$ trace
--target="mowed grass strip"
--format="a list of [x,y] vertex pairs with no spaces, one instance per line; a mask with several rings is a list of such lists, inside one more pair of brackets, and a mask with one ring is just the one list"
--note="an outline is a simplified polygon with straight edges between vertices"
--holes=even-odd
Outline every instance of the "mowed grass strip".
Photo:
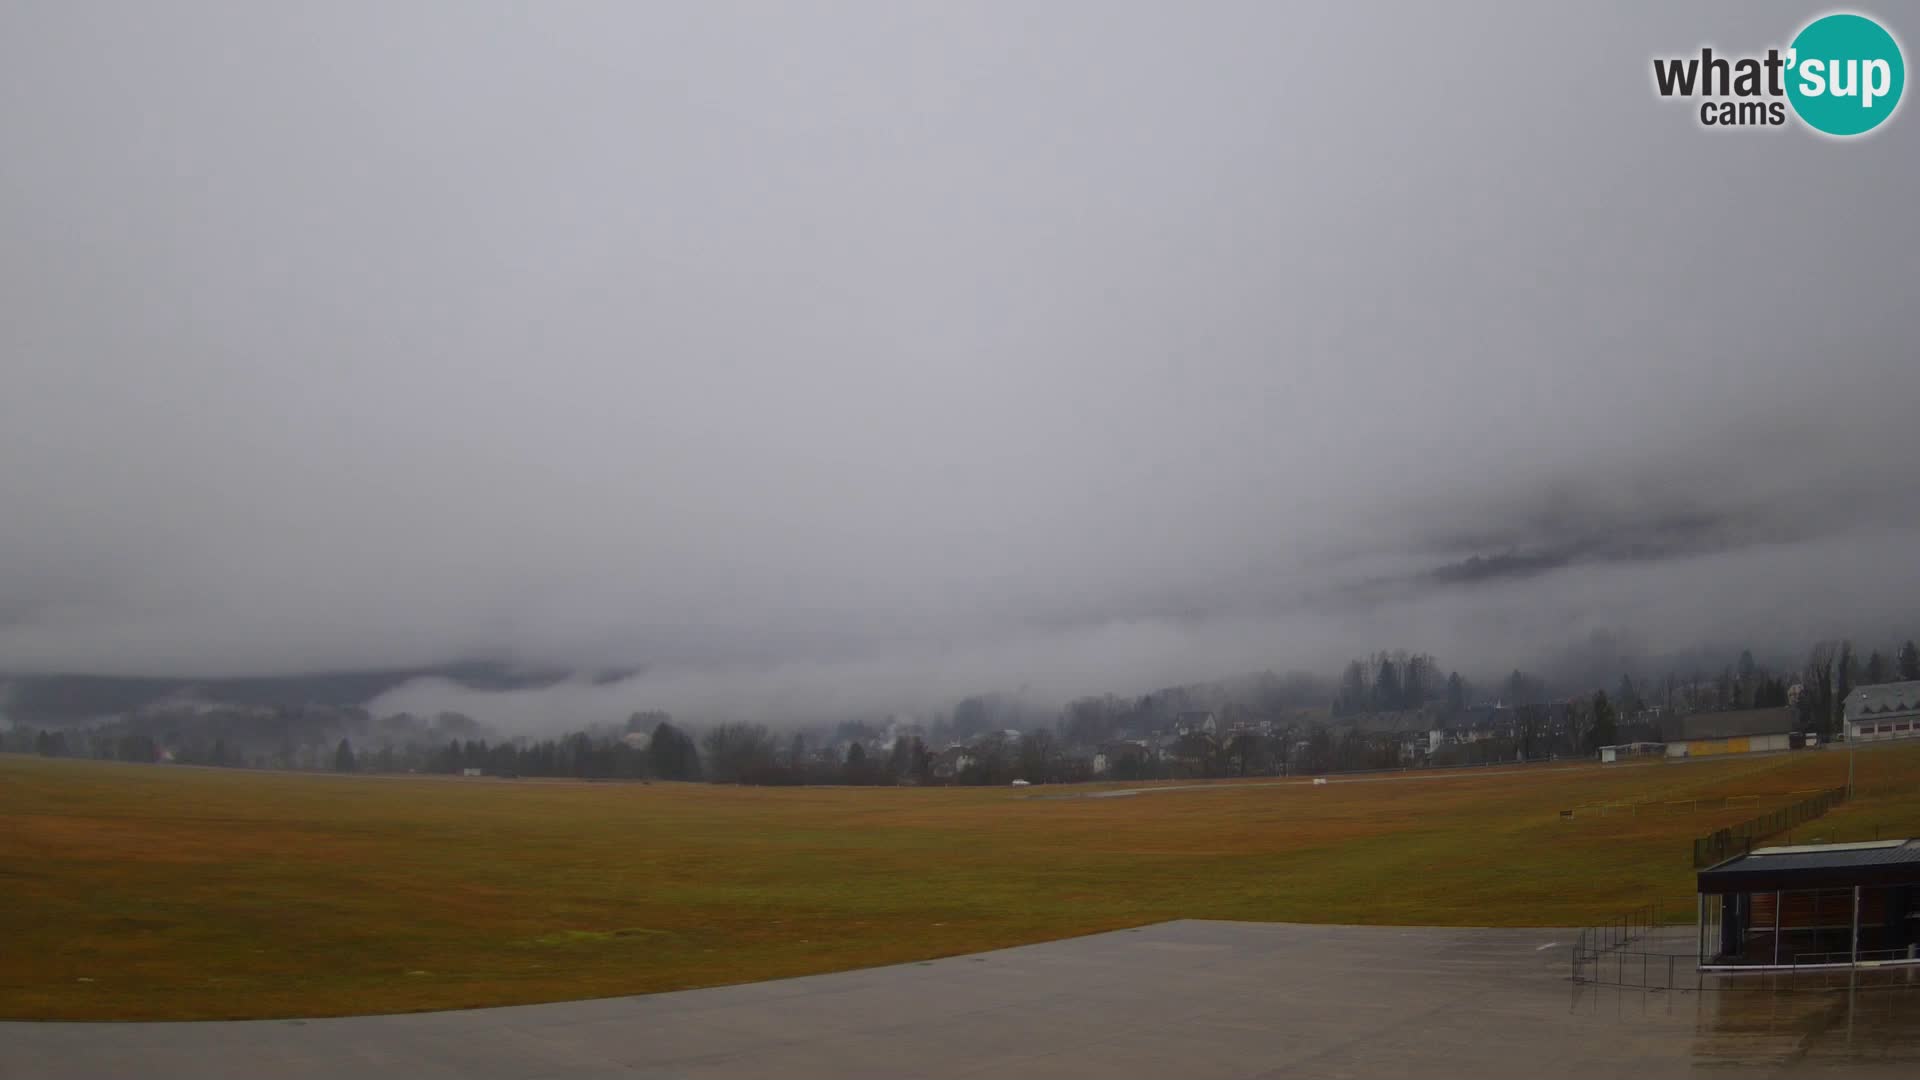
[[[305,775],[0,757],[0,1017],[14,1018],[181,1019],[310,1016],[498,1005],[679,989],[953,955],[1186,917],[1348,923],[1572,926],[1659,898],[1678,914],[1692,911],[1690,839],[1846,778],[1846,754],[1825,751],[1672,765],[1574,766],[1360,783],[1259,783],[1111,798],[1029,798],[1073,789],[789,789]],[[1724,810],[1559,819],[1558,810],[1582,804],[1751,794],[1764,798]],[[1920,785],[1845,808],[1852,831],[1920,829]],[[1920,746],[1861,753],[1860,784],[1887,787],[1920,781]]]

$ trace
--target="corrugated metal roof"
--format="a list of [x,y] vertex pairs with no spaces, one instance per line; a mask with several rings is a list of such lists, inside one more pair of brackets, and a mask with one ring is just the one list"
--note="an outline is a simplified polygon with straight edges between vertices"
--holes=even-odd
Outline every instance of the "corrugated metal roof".
[[1889,840],[1840,844],[1784,845],[1759,848],[1746,854],[1757,856],[1765,856],[1836,851],[1863,850],[1899,847],[1910,842],[1907,838]]
[[1744,736],[1788,733],[1795,730],[1797,718],[1793,709],[1786,707],[1767,708],[1690,714],[1669,723],[1665,733],[1668,742],[1702,739],[1715,739]]
[[1749,891],[1758,889],[1844,886],[1850,884],[1920,883],[1920,842],[1908,839],[1865,844],[1808,845],[1757,850],[1698,872],[1698,881],[1701,892]]
[[1779,854],[1763,854],[1759,851],[1735,859],[1716,868],[1737,872],[1751,870],[1771,873],[1796,870],[1849,868],[1907,863],[1920,863],[1920,845],[1908,840],[1895,844],[1865,846],[1853,844],[1806,846]]

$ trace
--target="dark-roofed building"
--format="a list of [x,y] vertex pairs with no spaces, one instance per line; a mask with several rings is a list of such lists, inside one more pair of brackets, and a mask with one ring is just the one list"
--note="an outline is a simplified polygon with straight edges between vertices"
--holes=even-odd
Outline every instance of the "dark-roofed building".
[[1789,706],[1731,711],[1696,713],[1669,719],[1663,727],[1668,757],[1674,758],[1791,749],[1791,734],[1797,725],[1794,711]]
[[1920,895],[1920,842],[1902,839],[1864,843],[1764,847],[1697,872],[1700,912],[1699,963],[1712,970],[1809,967],[1874,966],[1920,961],[1920,915],[1915,902]]
[[1844,705],[1845,735],[1849,741],[1876,741],[1920,736],[1920,680],[1859,687],[1849,694]]
[[1096,775],[1106,775],[1116,770],[1136,769],[1148,759],[1150,753],[1144,741],[1115,740],[1103,743],[1097,749],[1091,761],[1092,772]]
[[1178,713],[1173,722],[1173,730],[1176,735],[1183,735],[1204,733],[1210,735],[1216,733],[1217,721],[1215,714],[1210,710],[1192,710]]

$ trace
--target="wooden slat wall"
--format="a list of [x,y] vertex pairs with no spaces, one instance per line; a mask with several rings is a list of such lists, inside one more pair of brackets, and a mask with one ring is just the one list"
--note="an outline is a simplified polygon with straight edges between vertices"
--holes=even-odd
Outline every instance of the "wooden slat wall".
[[[1781,929],[1843,928],[1852,926],[1852,890],[1787,892],[1782,896]],[[1877,926],[1885,921],[1887,897],[1885,890],[1875,888],[1862,890],[1860,922],[1863,927]],[[1774,924],[1774,893],[1752,893],[1750,931],[1771,930]]]

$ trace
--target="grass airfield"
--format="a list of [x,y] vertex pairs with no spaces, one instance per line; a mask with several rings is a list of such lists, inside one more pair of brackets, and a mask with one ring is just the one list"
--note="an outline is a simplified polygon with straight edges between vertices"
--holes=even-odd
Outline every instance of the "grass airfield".
[[[201,1019],[340,1015],[517,1004],[690,988],[956,955],[1180,918],[1452,926],[1566,926],[1598,921],[1650,900],[1691,917],[1690,839],[1847,779],[1845,752],[1813,751],[1671,764],[1541,766],[1310,784],[1298,780],[1215,784],[1107,798],[1053,798],[1102,788],[754,788],[295,774],[0,757],[0,1017],[15,1019]],[[1920,834],[1920,746],[1874,748],[1857,754],[1862,798],[1795,832],[1800,841]]]

